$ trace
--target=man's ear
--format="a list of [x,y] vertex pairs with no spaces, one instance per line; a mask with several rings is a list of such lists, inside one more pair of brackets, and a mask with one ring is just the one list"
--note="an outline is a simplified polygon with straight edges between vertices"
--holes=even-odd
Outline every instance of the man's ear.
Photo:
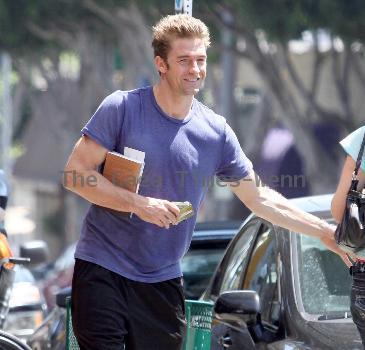
[[164,59],[159,56],[156,56],[154,59],[157,70],[160,74],[163,74],[167,72],[168,68],[168,66]]

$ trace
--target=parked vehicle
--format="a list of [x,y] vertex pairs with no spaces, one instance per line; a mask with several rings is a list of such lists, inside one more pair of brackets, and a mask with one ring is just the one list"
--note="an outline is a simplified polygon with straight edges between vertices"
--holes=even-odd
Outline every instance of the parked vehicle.
[[56,306],[48,315],[45,319],[43,323],[37,328],[33,334],[27,341],[28,346],[33,350],[66,350],[66,311],[65,306],[66,294],[67,296],[71,295],[71,289],[72,288],[68,287],[58,293],[56,299]]
[[[294,233],[278,227],[251,214],[230,244],[209,285],[201,300],[215,301],[215,311],[212,329],[212,350],[291,349],[301,350],[316,349],[362,349],[360,337],[351,318],[349,297],[351,282],[347,267],[337,255],[327,250],[318,239]],[[326,195],[291,200],[296,206],[331,222],[330,201],[332,196]]]
[[226,248],[231,240],[237,232],[241,223],[232,221],[217,222],[198,223],[195,228],[192,241],[189,249],[182,261],[182,269],[184,277],[184,285],[185,295],[187,299],[198,299],[202,294],[206,288],[218,264],[222,258]]
[[4,330],[22,339],[26,340],[43,321],[46,314],[47,307],[42,293],[35,281],[34,277],[29,269],[18,264],[15,268],[15,277],[9,303],[10,308],[4,326]]
[[74,255],[76,247],[77,242],[73,242],[75,243],[70,244],[64,252],[59,258],[54,261],[52,270],[50,269],[43,280],[39,282],[42,287],[42,290],[45,297],[48,309],[51,310],[55,307],[56,303],[56,296],[59,291],[66,287],[71,286],[74,266]]
[[[0,243],[0,303],[0,349],[7,350],[30,350],[24,340],[2,329],[5,326],[7,330],[14,333],[19,332],[24,336],[28,335],[28,327],[32,327],[32,331],[37,324],[34,321],[42,314],[43,308],[42,299],[29,270],[19,267],[19,265],[28,264],[35,264],[42,263],[46,261],[48,251],[45,242],[39,241],[27,242],[20,247],[21,258],[13,257],[11,249],[7,240],[7,233],[4,225],[4,216],[7,205],[9,189],[4,173],[0,168],[0,234],[1,238]],[[39,318],[39,322],[43,321]]]
[[[197,224],[193,235],[193,239],[189,250],[183,260],[182,265],[184,276],[184,287],[187,299],[198,299],[207,286],[211,277],[224,253],[227,246],[239,228],[240,222],[217,222],[215,223],[209,223]],[[65,296],[70,294],[70,288],[66,289],[58,293],[56,297],[57,305],[51,312],[40,327],[36,330],[29,340],[28,343],[33,350],[49,349],[56,350],[65,349],[65,322],[66,318],[65,305]],[[73,262],[73,254],[70,254],[71,249],[76,249],[73,244],[61,259],[68,272],[71,264],[64,258],[72,256]],[[67,285],[71,286],[71,277]],[[63,277],[67,274],[63,272]],[[57,273],[61,273],[60,269]]]
[[[9,310],[9,301],[11,290],[13,284],[15,271],[13,269],[15,264],[23,264],[29,262],[29,259],[25,258],[3,257],[0,260],[0,277],[1,281],[0,285],[1,289],[0,298],[1,316],[1,320],[6,322]],[[8,332],[0,330],[0,349],[7,350],[30,350],[30,348],[26,345],[24,340],[19,338]]]

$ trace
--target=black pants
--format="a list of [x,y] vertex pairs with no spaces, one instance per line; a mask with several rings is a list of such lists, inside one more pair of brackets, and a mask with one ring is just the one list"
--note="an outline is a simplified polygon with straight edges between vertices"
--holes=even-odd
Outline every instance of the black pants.
[[350,272],[353,278],[351,293],[351,312],[353,320],[356,325],[359,332],[362,340],[363,346],[365,346],[365,263],[355,263],[355,265],[350,268]]
[[100,266],[83,260],[76,259],[72,285],[72,304],[73,328],[81,350],[123,350],[125,345],[125,350],[180,350],[185,332],[185,320],[184,299],[181,278],[174,279],[158,283],[148,283],[136,282],[123,277]]

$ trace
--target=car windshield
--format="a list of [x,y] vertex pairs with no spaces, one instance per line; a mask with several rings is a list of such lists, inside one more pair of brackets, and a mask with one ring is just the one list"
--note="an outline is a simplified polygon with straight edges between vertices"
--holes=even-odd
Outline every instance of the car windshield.
[[318,239],[302,235],[296,235],[297,240],[298,264],[298,272],[300,288],[304,310],[308,313],[318,315],[342,314],[349,313],[351,280],[348,269],[341,259],[334,253],[328,250]]
[[207,249],[190,249],[182,261],[182,268],[184,279],[184,286],[186,297],[194,299],[199,298],[205,289],[219,262],[223,255],[225,248],[223,247]]

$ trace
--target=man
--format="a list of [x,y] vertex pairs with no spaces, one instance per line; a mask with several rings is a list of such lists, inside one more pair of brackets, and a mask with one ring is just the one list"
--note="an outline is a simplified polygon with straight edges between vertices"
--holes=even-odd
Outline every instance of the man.
[[[197,211],[207,189],[203,180],[215,176],[226,182],[242,202],[255,213],[279,225],[320,238],[334,249],[333,228],[317,218],[296,209],[274,191],[256,187],[251,163],[242,151],[235,135],[223,117],[217,115],[194,98],[202,86],[206,75],[206,49],[210,46],[209,31],[203,22],[187,15],[175,15],[163,18],[153,29],[153,45],[156,67],[160,75],[159,82],[154,86],[126,92],[117,91],[106,98],[82,131],[83,135],[77,143],[65,168],[66,174],[76,173],[77,184],[67,180],[66,187],[93,203],[85,219],[75,256],[76,260],[72,290],[74,330],[82,350],[121,349],[124,342],[127,349],[166,350],[180,349],[184,332],[184,301],[181,279],[180,261],[189,246],[196,217],[175,225],[180,210],[172,201],[190,201]],[[132,193],[115,186],[95,170],[104,162],[107,152],[113,150],[122,153],[126,146],[145,152],[145,165],[139,194]],[[121,216],[118,211],[133,213],[132,217]],[[85,184],[92,176],[94,180],[93,186]]]

